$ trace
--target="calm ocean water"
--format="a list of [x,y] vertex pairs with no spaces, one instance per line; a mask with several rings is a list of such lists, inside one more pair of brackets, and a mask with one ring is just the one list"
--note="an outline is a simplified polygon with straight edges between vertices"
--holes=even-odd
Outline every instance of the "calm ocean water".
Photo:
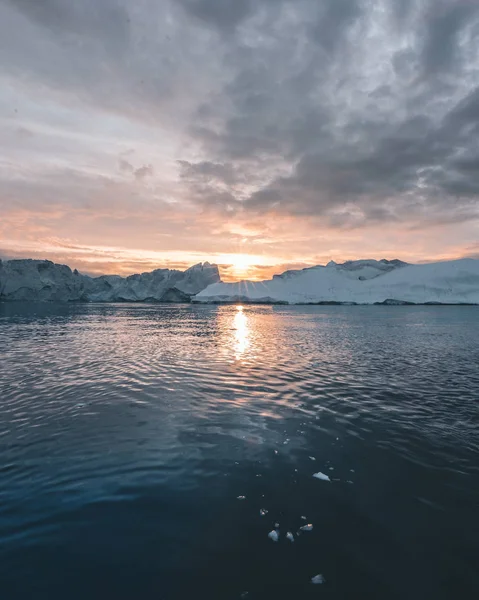
[[[479,597],[479,307],[237,307],[125,305],[0,305],[0,596],[2,600],[45,599],[303,599],[466,599]],[[279,543],[267,538],[278,523]],[[322,573],[325,583],[314,586],[310,578]],[[317,471],[329,476],[330,482],[312,477]],[[312,532],[299,530],[312,523]]]

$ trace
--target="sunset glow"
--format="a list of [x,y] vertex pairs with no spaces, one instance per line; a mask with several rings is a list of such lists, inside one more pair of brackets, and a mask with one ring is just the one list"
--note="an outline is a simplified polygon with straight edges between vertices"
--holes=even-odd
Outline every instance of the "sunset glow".
[[[467,1],[444,3],[440,18],[455,24],[443,39],[434,35],[435,21],[418,3],[375,1],[342,16],[356,1],[323,3],[313,0],[298,3],[198,1],[140,3],[136,9],[125,0],[59,2],[0,2],[0,38],[4,43],[3,71],[0,77],[0,182],[0,258],[45,258],[94,275],[117,273],[127,275],[165,267],[183,269],[201,261],[215,262],[224,281],[268,278],[285,270],[358,258],[397,259],[414,262],[479,256],[479,215],[475,108],[479,83],[471,13],[479,17],[478,4]],[[324,44],[315,35],[322,31]]]

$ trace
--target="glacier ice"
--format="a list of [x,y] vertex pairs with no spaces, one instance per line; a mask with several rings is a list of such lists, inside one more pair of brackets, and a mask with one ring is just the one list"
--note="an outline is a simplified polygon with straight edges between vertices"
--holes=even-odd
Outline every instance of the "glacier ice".
[[147,301],[170,302],[190,302],[191,297],[209,285],[221,281],[217,266],[206,262],[195,265],[184,271],[165,269],[158,269],[151,272],[122,277],[115,275],[92,277],[80,274],[77,270],[72,271],[69,266],[56,264],[50,261],[26,259],[18,260],[0,261],[0,300],[5,301],[106,302],[136,302]]
[[319,472],[314,474],[313,473],[313,477],[319,479],[319,480],[328,481],[328,482],[331,481],[328,475],[325,474],[321,472]]
[[341,264],[331,263],[326,266],[319,266],[293,271],[288,271],[269,280],[257,282],[247,281],[232,283],[213,283],[195,296],[193,302],[233,302],[238,297],[243,302],[292,304],[379,304],[390,305],[417,304],[479,304],[479,260],[471,259],[460,259],[451,261],[422,264],[409,264],[396,260],[389,261],[363,260],[351,261]]
[[279,540],[279,535],[277,531],[276,530],[272,530],[272,531],[268,533],[268,538],[272,540],[274,542],[278,542]]

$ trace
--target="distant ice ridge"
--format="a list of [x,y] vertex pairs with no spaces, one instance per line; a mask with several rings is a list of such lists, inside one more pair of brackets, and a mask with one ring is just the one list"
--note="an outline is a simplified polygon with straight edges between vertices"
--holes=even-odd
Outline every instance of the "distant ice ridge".
[[452,261],[413,265],[397,260],[365,260],[349,261],[342,264],[331,262],[326,266],[318,266],[300,270],[288,271],[269,280],[259,282],[243,281],[235,283],[215,283],[203,290],[194,298],[194,302],[219,303],[244,302],[300,304],[334,303],[341,304],[452,304],[479,304],[479,260],[469,259],[462,259]]
[[0,301],[46,301],[69,302],[75,301],[96,302],[130,302],[149,301],[172,302],[190,302],[191,297],[209,285],[220,281],[218,267],[207,262],[195,265],[183,272],[178,270],[160,269],[123,278],[115,275],[102,276],[94,278],[80,274],[77,270],[72,271],[68,266],[55,264],[49,260],[20,260],[0,261]]

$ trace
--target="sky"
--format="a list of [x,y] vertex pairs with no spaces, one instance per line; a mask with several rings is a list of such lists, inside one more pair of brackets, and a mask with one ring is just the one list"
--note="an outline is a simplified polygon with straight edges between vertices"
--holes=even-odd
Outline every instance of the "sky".
[[412,262],[479,256],[479,6],[478,0],[134,0],[0,0],[0,258],[47,258],[91,274],[144,272],[159,267],[184,268],[204,260],[219,264],[223,279],[264,278],[287,269],[359,258],[398,258]]

